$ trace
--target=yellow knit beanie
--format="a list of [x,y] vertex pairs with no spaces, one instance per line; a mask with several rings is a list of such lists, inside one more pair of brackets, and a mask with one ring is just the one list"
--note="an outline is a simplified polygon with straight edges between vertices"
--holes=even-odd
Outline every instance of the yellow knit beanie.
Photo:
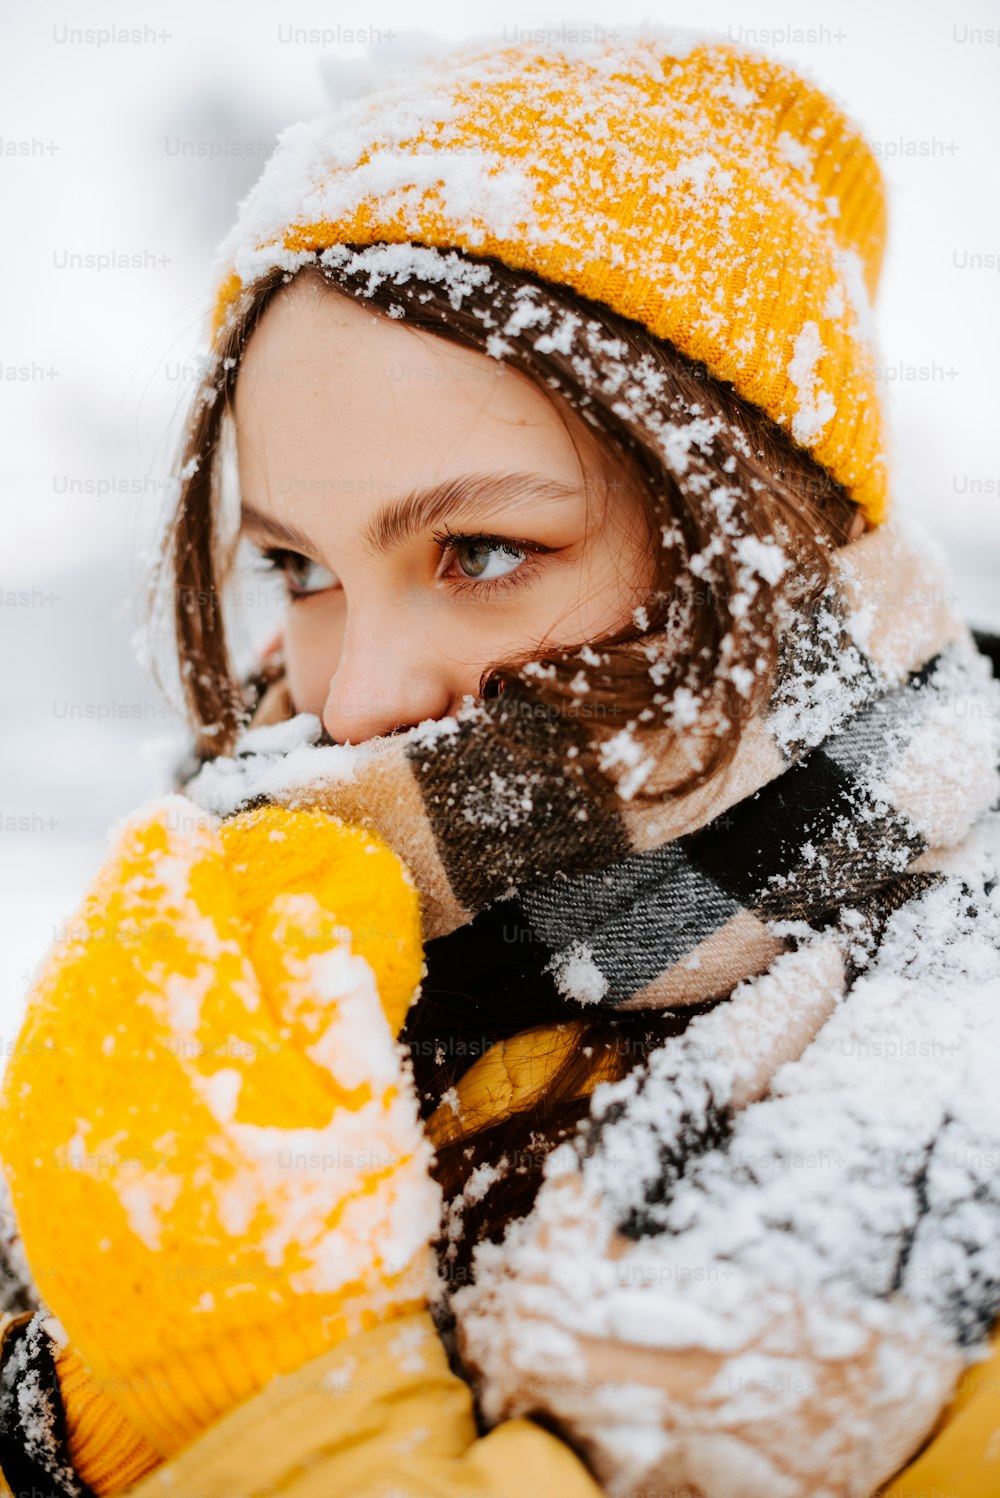
[[[346,1335],[423,1306],[441,1201],[398,1033],[423,971],[418,895],[403,864],[376,836],[317,811],[260,807],[219,824],[181,797],[169,797],[128,820],[63,943],[53,949],[33,988],[21,1035],[0,1090],[0,1149],[28,1263],[70,1346],[59,1367],[74,1448],[98,1490],[113,1490],[116,1478],[170,1455],[279,1372],[293,1372]],[[108,1405],[126,1419],[137,1440],[108,1417]]]
[[388,77],[376,97],[351,100],[323,119],[287,129],[222,248],[213,324],[216,336],[243,288],[276,265],[290,271],[333,246],[413,243],[492,257],[556,282],[643,324],[761,409],[841,483],[872,525],[886,518],[888,494],[871,313],[887,234],[884,185],[876,159],[857,128],[823,92],[784,64],[723,40],[646,25],[610,30],[605,40],[586,44],[464,45]]

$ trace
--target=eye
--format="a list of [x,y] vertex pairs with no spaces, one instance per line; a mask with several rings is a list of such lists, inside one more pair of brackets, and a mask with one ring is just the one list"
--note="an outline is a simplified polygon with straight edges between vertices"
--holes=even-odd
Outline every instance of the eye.
[[527,554],[525,550],[499,538],[481,537],[456,537],[450,542],[464,577],[473,580],[492,580],[505,576],[514,571],[526,560]]
[[329,569],[297,552],[282,548],[270,548],[260,554],[257,564],[262,570],[281,573],[289,594],[293,599],[318,594],[339,587],[338,579]]
[[457,533],[446,528],[433,534],[433,539],[441,548],[443,562],[458,562],[459,571],[441,569],[438,574],[439,579],[448,583],[455,592],[464,594],[478,603],[506,590],[533,582],[538,572],[542,558],[553,549],[532,541],[481,533]]

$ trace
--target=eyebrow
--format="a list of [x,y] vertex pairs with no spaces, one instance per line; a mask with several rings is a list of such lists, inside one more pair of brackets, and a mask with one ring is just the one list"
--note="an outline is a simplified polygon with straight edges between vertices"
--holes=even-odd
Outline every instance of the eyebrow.
[[[530,473],[483,474],[472,472],[389,499],[361,529],[362,544],[376,555],[389,553],[452,516],[475,507],[480,520],[498,512],[565,502],[582,494],[580,486]],[[252,503],[241,503],[241,529],[251,529],[265,537],[306,553],[319,551],[304,532],[257,509]]]

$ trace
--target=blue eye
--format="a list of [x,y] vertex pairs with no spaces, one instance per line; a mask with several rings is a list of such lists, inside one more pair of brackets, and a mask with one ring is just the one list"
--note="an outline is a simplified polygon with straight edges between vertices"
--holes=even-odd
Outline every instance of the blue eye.
[[293,598],[315,595],[339,587],[338,579],[328,568],[296,552],[282,548],[271,548],[261,553],[259,564],[263,570],[277,572],[283,576],[289,595]]

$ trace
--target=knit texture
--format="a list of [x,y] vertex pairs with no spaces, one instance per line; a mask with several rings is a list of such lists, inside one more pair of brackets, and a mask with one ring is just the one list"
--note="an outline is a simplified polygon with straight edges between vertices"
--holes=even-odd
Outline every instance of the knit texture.
[[[385,246],[373,273],[403,272],[416,246],[462,249],[561,284],[636,321],[706,367],[782,427],[841,483],[874,525],[886,516],[889,499],[871,312],[886,241],[885,187],[876,159],[857,127],[819,88],[782,63],[719,39],[647,26],[621,28],[593,45],[465,45],[385,79],[377,95],[344,102],[326,118],[288,128],[222,247],[213,330],[217,336],[242,289],[276,265],[292,272],[311,259],[342,267],[357,247]],[[506,326],[497,326],[489,351],[502,358]],[[566,340],[569,327],[540,336]]]
[[[420,979],[422,963],[417,892],[397,857],[376,838],[322,814],[261,808],[219,824],[174,796],[127,819],[65,942],[53,949],[30,994],[22,1041],[4,1077],[0,1106],[0,1148],[29,1266],[61,1266],[46,1288],[49,1306],[85,1367],[64,1363],[70,1440],[99,1486],[156,1456],[168,1456],[277,1373],[293,1370],[349,1334],[424,1304],[430,1240],[438,1223],[440,1199],[397,1034]],[[103,1458],[108,1403],[132,1426]]]
[[131,1487],[142,1477],[160,1464],[160,1455],[137,1432],[104,1387],[73,1348],[66,1346],[55,1355],[55,1371],[65,1411],[67,1447],[74,1471],[98,1495],[121,1493]]

